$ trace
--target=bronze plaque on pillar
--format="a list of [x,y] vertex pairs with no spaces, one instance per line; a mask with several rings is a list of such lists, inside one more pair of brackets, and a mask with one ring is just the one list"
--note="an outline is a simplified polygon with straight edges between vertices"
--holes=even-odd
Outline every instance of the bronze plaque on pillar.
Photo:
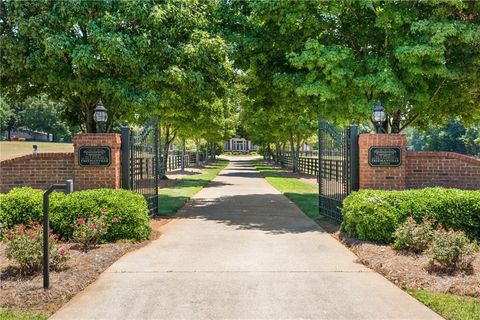
[[401,147],[369,147],[368,161],[370,166],[401,166]]
[[79,151],[79,165],[83,167],[106,167],[110,166],[111,162],[111,148],[104,146],[100,147],[80,147],[78,153]]

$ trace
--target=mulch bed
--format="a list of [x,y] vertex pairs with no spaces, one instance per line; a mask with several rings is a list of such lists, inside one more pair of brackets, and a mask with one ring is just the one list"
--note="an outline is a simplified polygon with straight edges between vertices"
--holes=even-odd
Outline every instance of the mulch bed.
[[50,272],[50,282],[51,288],[43,291],[43,280],[41,272],[28,276],[22,276],[11,266],[5,255],[5,245],[0,242],[0,288],[1,294],[0,307],[11,307],[24,310],[52,314],[75,295],[97,279],[102,272],[127,252],[135,250],[147,244],[160,236],[160,227],[172,219],[152,219],[151,223],[153,231],[151,238],[140,243],[122,242],[103,244],[87,252],[80,250],[75,243],[65,243],[65,247],[69,248],[71,257],[65,270]]
[[473,274],[468,274],[460,273],[452,275],[432,272],[428,272],[429,257],[425,254],[413,254],[402,251],[394,250],[389,246],[376,244],[349,237],[346,233],[339,230],[339,225],[325,217],[316,219],[320,226],[341,242],[357,255],[359,262],[381,274],[392,282],[401,287],[406,289],[419,290],[425,290],[443,293],[449,293],[462,296],[480,297],[480,253],[476,253],[473,265]]

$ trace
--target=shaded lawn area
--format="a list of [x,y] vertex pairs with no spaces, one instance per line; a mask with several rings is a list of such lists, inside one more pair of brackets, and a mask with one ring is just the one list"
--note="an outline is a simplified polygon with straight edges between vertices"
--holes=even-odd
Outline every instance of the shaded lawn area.
[[423,290],[417,291],[408,291],[411,295],[434,311],[438,313],[448,320],[476,320],[480,319],[480,299],[471,297],[465,297],[442,293],[436,293]]
[[[321,225],[327,232],[331,233],[339,230],[339,224],[318,214],[318,186],[303,182],[296,178],[283,175],[286,172],[282,169],[271,167],[260,160],[253,162],[255,166],[272,186],[289,198],[293,202],[308,216]],[[480,320],[480,299],[476,298],[455,295],[451,294],[439,293],[423,290],[416,291],[408,290],[408,293],[437,313],[448,320]]]
[[24,155],[32,153],[33,145],[37,145],[39,152],[73,152],[73,144],[69,143],[38,142],[34,141],[0,141],[0,160]]
[[286,196],[293,202],[310,218],[315,218],[319,216],[318,209],[318,185],[303,182],[294,177],[286,177],[281,174],[285,171],[278,168],[271,167],[262,162],[262,160],[253,161],[254,165],[271,185]]
[[5,320],[20,320],[18,319],[25,320],[45,320],[48,318],[46,315],[39,313],[32,313],[10,308],[0,308],[0,319]]
[[224,160],[219,160],[216,162],[208,165],[207,167],[203,168],[201,174],[184,177],[172,186],[159,189],[159,215],[163,216],[167,216],[175,214],[189,199],[215,178],[221,170],[227,166],[228,161]]

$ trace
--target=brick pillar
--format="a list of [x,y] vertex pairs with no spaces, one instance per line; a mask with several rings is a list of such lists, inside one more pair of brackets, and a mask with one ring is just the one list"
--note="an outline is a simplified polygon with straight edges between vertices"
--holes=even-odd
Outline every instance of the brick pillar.
[[[77,192],[79,190],[105,188],[117,189],[121,187],[121,138],[120,134],[106,133],[108,134],[78,134],[73,137],[74,153],[74,188]],[[110,149],[110,163],[102,162],[98,164],[94,164],[95,158],[95,150],[101,151]],[[83,166],[80,161],[80,152],[81,148],[83,154],[91,155],[90,161],[85,161],[85,156]],[[107,147],[97,149],[94,147]]]
[[[359,185],[360,189],[402,190],[406,189],[407,157],[406,147],[407,143],[406,135],[401,134],[359,134],[359,163],[360,167],[359,174]],[[369,153],[371,147],[396,147],[400,148],[401,156],[401,163],[397,166],[381,165],[383,166],[372,166],[369,162]]]

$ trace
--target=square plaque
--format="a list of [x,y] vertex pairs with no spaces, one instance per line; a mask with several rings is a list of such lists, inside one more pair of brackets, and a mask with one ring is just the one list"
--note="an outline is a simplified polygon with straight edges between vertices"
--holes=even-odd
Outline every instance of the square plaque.
[[368,159],[369,165],[374,167],[381,166],[401,166],[401,147],[370,147],[369,150]]
[[110,147],[104,146],[99,147],[79,147],[79,165],[83,167],[106,167],[110,166],[111,162],[111,151]]

